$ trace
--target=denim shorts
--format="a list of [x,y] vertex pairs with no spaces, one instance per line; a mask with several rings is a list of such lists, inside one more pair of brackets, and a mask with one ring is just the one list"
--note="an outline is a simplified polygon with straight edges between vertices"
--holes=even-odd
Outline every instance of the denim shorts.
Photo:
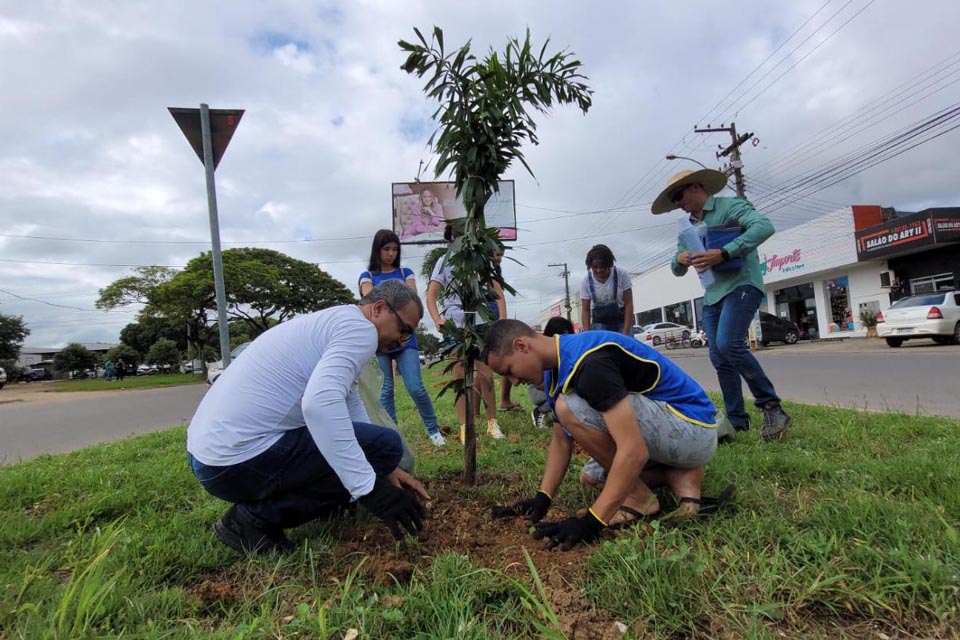
[[[703,427],[683,420],[671,411],[665,402],[654,400],[636,393],[629,396],[632,406],[649,453],[649,460],[668,466],[679,468],[695,468],[705,465],[713,456],[717,447],[717,428]],[[583,426],[604,432],[608,432],[602,413],[593,408],[576,393],[563,395],[569,409]]]

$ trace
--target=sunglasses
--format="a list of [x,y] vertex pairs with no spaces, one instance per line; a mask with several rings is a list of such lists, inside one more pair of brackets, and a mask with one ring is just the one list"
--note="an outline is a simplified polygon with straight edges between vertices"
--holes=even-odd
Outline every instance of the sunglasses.
[[686,190],[690,185],[685,185],[685,186],[673,192],[670,198],[672,203],[679,204],[682,199],[684,194]]
[[399,339],[401,343],[405,343],[412,339],[415,332],[414,328],[409,325],[402,319],[397,311],[390,303],[385,300],[383,301],[387,307],[398,320],[400,328],[400,337]]

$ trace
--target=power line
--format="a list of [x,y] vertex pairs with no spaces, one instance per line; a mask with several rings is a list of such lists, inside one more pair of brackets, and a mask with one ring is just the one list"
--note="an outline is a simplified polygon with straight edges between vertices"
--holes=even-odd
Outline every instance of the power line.
[[30,301],[40,303],[52,307],[86,312],[107,313],[134,313],[130,310],[123,310],[109,311],[97,309],[91,309],[83,308],[67,305],[63,305],[36,298],[26,296],[22,296],[10,291],[4,289],[0,289],[0,293],[3,293],[23,301]]

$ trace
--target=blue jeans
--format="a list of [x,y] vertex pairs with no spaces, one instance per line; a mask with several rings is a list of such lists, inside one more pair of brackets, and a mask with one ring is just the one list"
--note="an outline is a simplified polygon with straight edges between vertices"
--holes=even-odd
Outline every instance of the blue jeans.
[[591,330],[604,330],[613,332],[618,333],[622,333],[623,329],[623,324],[622,322],[615,324],[607,324],[596,322],[591,322]]
[[394,377],[392,363],[395,360],[404,385],[415,404],[420,414],[428,434],[432,435],[439,432],[437,420],[432,402],[422,380],[418,350],[410,348],[388,354],[378,354],[377,358],[383,377],[380,400],[382,405],[393,420],[397,423],[394,395]]
[[702,323],[708,339],[710,359],[716,371],[724,400],[727,417],[735,428],[744,430],[749,428],[749,417],[744,406],[741,377],[745,380],[754,398],[756,406],[762,406],[769,402],[780,402],[772,384],[756,359],[748,349],[746,340],[749,328],[763,296],[761,291],[747,284],[735,289],[716,304],[703,306]]
[[[266,451],[247,461],[229,466],[209,466],[197,460],[188,452],[188,460],[194,474],[205,490],[213,496],[234,504],[255,522],[271,527],[290,528],[339,511],[350,504],[351,496],[320,452],[306,426],[287,432]],[[365,456],[378,477],[389,475],[398,465],[403,452],[402,440],[398,432],[391,429],[365,423],[354,423],[355,434]]]

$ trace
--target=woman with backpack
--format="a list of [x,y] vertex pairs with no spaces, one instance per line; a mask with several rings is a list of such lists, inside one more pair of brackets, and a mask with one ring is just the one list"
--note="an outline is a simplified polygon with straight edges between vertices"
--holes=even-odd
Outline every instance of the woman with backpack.
[[[393,420],[397,423],[394,395],[394,361],[406,388],[418,409],[431,442],[436,446],[443,446],[445,441],[440,431],[432,402],[422,380],[418,344],[415,336],[399,348],[387,354],[378,354],[377,359],[383,375],[380,401]],[[375,234],[367,271],[362,272],[359,277],[360,297],[365,295],[376,285],[385,280],[396,279],[404,282],[416,293],[416,279],[413,270],[401,266],[401,252],[399,236],[391,230],[381,229]]]
[[615,266],[615,258],[611,250],[605,245],[599,244],[589,249],[585,261],[588,271],[580,287],[581,309],[581,331],[606,330],[632,336],[634,316],[631,279],[627,271]]

